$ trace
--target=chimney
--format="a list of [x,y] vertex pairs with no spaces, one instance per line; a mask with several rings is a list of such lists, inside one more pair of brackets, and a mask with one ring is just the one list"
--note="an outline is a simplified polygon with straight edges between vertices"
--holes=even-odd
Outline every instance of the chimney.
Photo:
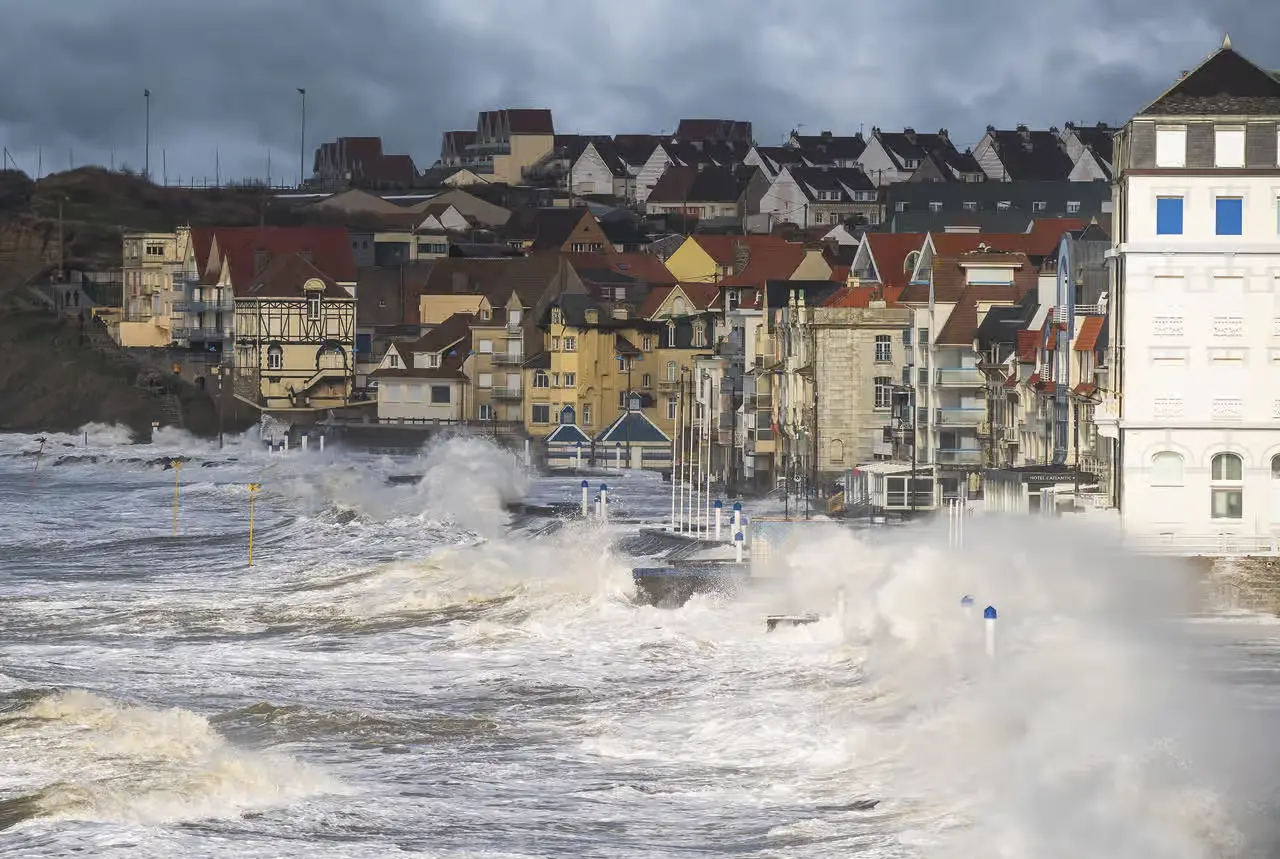
[[938,136],[942,143],[947,146],[951,145],[948,128],[941,128],[938,132]]
[[903,132],[909,144],[916,145],[917,141],[917,136],[914,128],[906,127]]
[[733,273],[736,275],[741,274],[750,262],[750,246],[744,241],[739,241],[734,243],[733,250]]
[[253,273],[255,276],[261,273],[268,264],[270,255],[266,250],[258,248],[254,250],[254,254]]

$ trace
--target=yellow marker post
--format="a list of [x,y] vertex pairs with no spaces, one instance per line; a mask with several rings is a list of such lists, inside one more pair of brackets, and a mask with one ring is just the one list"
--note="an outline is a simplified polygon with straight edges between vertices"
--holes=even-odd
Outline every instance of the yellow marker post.
[[260,484],[254,483],[248,484],[249,492],[249,533],[248,556],[248,565],[252,568],[253,558],[253,538],[254,516],[254,506],[256,495],[260,488]]
[[180,469],[182,464],[180,460],[172,460],[172,466],[175,473],[174,496],[173,523],[173,536],[178,537],[179,498],[180,484]]

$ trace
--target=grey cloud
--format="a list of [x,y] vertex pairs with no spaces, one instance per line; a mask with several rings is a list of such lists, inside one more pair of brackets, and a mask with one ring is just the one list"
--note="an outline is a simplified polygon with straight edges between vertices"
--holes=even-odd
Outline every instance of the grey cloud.
[[307,88],[307,160],[315,143],[341,135],[380,134],[391,151],[408,151],[424,167],[436,160],[442,130],[472,127],[477,110],[509,106],[550,106],[562,132],[670,131],[681,116],[710,115],[752,119],[760,141],[776,141],[795,124],[849,133],[863,126],[949,128],[957,141],[975,142],[987,124],[1123,121],[1214,48],[1228,29],[1238,50],[1260,62],[1280,66],[1280,4],[1255,0],[1194,4],[1187,0],[1084,0],[1066,5],[984,0],[961,4],[907,0],[888,3],[635,0],[623,12],[601,0],[363,0],[359,3],[319,3],[314,0],[61,0],[57,3],[0,0],[0,80],[21,82],[0,88],[0,139],[23,168],[33,172],[41,149],[45,171],[65,168],[69,150],[77,163],[143,163],[143,88],[152,91],[152,168],[158,174],[163,150],[170,176],[212,176],[216,150],[225,176],[264,175],[269,152],[277,177],[297,176],[299,121],[298,86]]

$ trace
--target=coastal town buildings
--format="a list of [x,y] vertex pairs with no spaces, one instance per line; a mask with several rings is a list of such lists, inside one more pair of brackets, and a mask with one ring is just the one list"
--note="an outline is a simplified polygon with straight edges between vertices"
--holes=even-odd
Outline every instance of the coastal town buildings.
[[[123,296],[118,334],[121,345],[129,347],[148,347],[167,346],[175,337],[175,315],[178,329],[185,327],[181,317],[185,312],[182,272],[191,248],[191,229],[183,225],[172,232],[144,232],[128,233],[124,236],[122,258]],[[222,310],[230,312],[229,305]]]

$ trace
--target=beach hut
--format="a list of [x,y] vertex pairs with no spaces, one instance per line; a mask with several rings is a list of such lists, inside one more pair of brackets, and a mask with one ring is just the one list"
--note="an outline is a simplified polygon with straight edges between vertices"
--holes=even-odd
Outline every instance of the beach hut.
[[624,467],[665,471],[671,469],[671,439],[651,420],[637,408],[624,411],[595,437],[595,464],[599,467],[615,467],[620,460]]
[[576,413],[573,407],[567,405],[561,410],[559,424],[546,438],[547,466],[551,469],[573,469],[579,466],[586,467],[590,466],[592,453],[592,438],[576,424]]

